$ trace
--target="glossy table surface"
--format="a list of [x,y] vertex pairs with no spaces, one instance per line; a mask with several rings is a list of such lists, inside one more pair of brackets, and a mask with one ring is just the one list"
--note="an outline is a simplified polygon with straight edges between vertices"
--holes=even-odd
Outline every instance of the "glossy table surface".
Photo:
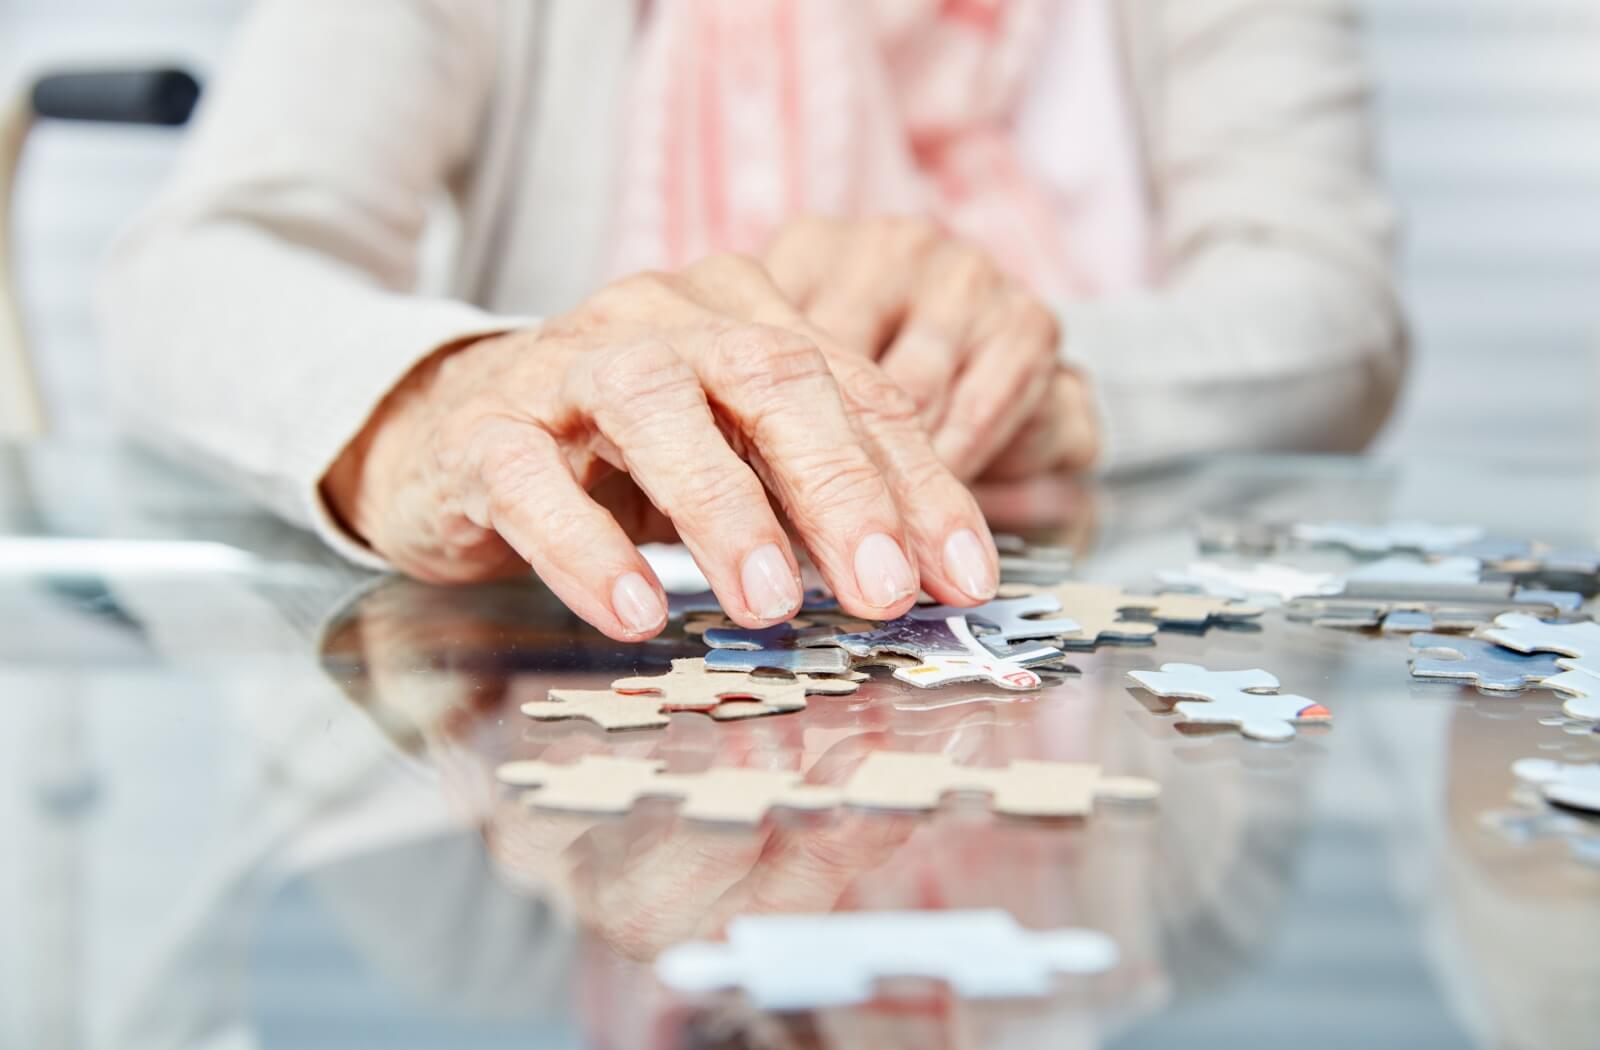
[[[676,628],[644,647],[617,647],[575,620],[535,584],[447,590],[355,572],[227,492],[136,453],[45,446],[0,457],[0,1047],[1242,1047],[1592,1047],[1600,1044],[1600,870],[1561,836],[1517,840],[1505,821],[1540,811],[1516,791],[1509,764],[1524,756],[1600,760],[1600,735],[1554,725],[1551,693],[1497,699],[1408,677],[1405,640],[1292,623],[1270,610],[1257,628],[1160,633],[1154,645],[1073,654],[1074,671],[1031,696],[967,687],[920,692],[877,673],[853,698],[815,698],[804,713],[730,724],[679,714],[665,730],[608,735],[589,725],[527,721],[517,707],[558,685],[594,687],[704,649]],[[1600,528],[1594,476],[1568,467],[1249,458],[1098,488],[1058,483],[993,495],[994,524],[1076,549],[1078,576],[1139,587],[1195,558],[1193,515],[1458,521],[1550,542],[1592,542]],[[1041,1001],[961,1002],[933,987],[907,986],[866,1007],[766,1016],[733,997],[680,1001],[655,982],[650,960],[674,942],[712,936],[739,913],[1003,907],[1027,927],[1092,926],[1117,940],[1121,964]],[[570,761],[594,752],[664,759],[676,771],[735,765],[803,771],[815,783],[836,783],[874,749],[945,753],[978,765],[1031,757],[1086,761],[1162,783],[1156,806],[1103,805],[1090,820],[1067,824],[995,820],[980,801],[956,800],[932,817],[859,813],[734,830],[680,821],[669,804],[649,803],[620,819],[527,810],[493,776],[508,756]],[[1172,661],[1265,670],[1334,711],[1334,724],[1281,746],[1177,729],[1167,704],[1129,686],[1124,672]]]

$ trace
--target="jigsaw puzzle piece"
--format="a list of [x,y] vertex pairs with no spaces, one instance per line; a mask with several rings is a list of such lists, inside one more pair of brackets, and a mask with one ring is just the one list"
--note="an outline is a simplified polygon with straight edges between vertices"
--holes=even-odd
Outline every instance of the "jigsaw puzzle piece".
[[1484,828],[1518,845],[1545,839],[1556,839],[1564,841],[1573,857],[1585,863],[1600,866],[1600,823],[1546,806],[1539,811],[1513,810],[1488,811],[1480,815],[1480,823]]
[[864,1004],[874,998],[879,980],[921,978],[942,982],[958,998],[978,1000],[1049,996],[1054,991],[1056,975],[1082,975],[1109,971],[1117,962],[1116,945],[1101,932],[1071,929],[1037,932],[1022,929],[1008,913],[998,910],[972,911],[867,912],[808,915],[742,915],[729,922],[726,943],[691,942],[668,949],[656,962],[656,973],[666,985],[685,995],[740,989],[756,1008],[774,1011],[816,1010]]
[[1010,589],[1019,594],[1050,595],[1056,599],[1064,615],[1078,622],[1080,630],[1059,636],[1062,645],[1079,648],[1091,648],[1099,642],[1119,644],[1150,642],[1157,632],[1157,624],[1125,619],[1122,615],[1128,596],[1118,587],[1103,584],[1068,581],[1045,587],[1019,587]]
[[663,728],[671,723],[663,708],[661,698],[656,696],[618,693],[612,690],[577,690],[551,689],[548,701],[525,703],[520,710],[529,718],[541,721],[587,720],[608,731]]
[[779,670],[797,674],[840,674],[850,670],[851,662],[848,653],[836,648],[756,649],[714,648],[708,652],[704,660],[708,670],[722,672],[753,672],[759,670]]
[[1497,692],[1519,692],[1558,674],[1557,657],[1549,654],[1527,654],[1503,647],[1487,639],[1436,634],[1414,634],[1411,639],[1411,672],[1414,677],[1472,682],[1480,689]]
[[1600,814],[1600,763],[1564,763],[1542,758],[1523,758],[1513,764],[1513,773],[1520,780],[1536,787],[1545,800],[1563,808],[1580,810],[1594,814]]
[[1165,698],[1186,698],[1173,706],[1184,723],[1236,726],[1246,737],[1271,742],[1287,741],[1296,735],[1296,724],[1331,722],[1331,713],[1321,704],[1296,695],[1267,692],[1278,688],[1278,679],[1261,669],[1226,672],[1211,671],[1199,665],[1168,663],[1158,671],[1130,671],[1128,677],[1152,693]]
[[1550,652],[1573,658],[1592,658],[1600,665],[1600,624],[1592,622],[1562,623],[1548,623],[1526,613],[1512,612],[1495,617],[1495,627],[1483,632],[1483,637],[1498,644],[1524,653],[1539,652]]
[[990,628],[982,634],[985,639],[996,638],[1005,642],[1028,639],[1051,638],[1078,632],[1081,626],[1071,618],[1059,617],[1054,619],[1034,618],[1061,612],[1060,602],[1051,594],[1039,594],[995,599],[970,609],[943,605],[914,607],[907,616],[922,620],[946,620],[952,617],[965,617],[969,626]]
[[894,667],[894,678],[920,688],[934,688],[960,682],[986,681],[1005,689],[1028,690],[1040,688],[1042,680],[1030,666],[1058,662],[1066,654],[1045,644],[999,654],[984,646],[971,632],[963,616],[952,616],[941,622],[905,618],[864,634],[839,637],[840,646],[865,656],[887,651],[915,657],[917,664]]
[[1581,662],[1565,659],[1556,661],[1564,670],[1560,673],[1547,678],[1542,683],[1544,687],[1558,691],[1564,696],[1563,711],[1568,717],[1587,722],[1600,722],[1600,674],[1590,670]]
[[1205,628],[1214,621],[1221,623],[1243,623],[1260,617],[1264,610],[1257,606],[1242,604],[1206,595],[1164,594],[1153,596],[1124,595],[1122,609],[1140,611],[1162,626],[1193,628]]
[[942,754],[875,751],[857,768],[843,791],[845,801],[852,806],[922,812],[935,810],[948,793],[974,792],[989,795],[993,812],[1006,816],[1063,818],[1088,816],[1098,797],[1142,802],[1156,797],[1160,788],[1154,781],[1132,777],[1103,777],[1097,765],[1025,760],[1018,760],[1003,768],[960,767],[950,756]]

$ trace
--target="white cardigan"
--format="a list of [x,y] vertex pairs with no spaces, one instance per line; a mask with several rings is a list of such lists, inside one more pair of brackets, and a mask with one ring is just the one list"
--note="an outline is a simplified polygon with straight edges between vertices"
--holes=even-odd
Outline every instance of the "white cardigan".
[[[119,401],[134,432],[224,474],[360,561],[371,557],[333,526],[318,496],[319,479],[386,392],[418,361],[443,344],[573,306],[590,287],[607,231],[616,116],[637,15],[634,0],[259,0],[207,95],[171,186],[114,251],[99,297]],[[1093,376],[1105,421],[1108,468],[1136,467],[1223,449],[1359,449],[1388,415],[1404,366],[1403,340],[1390,269],[1391,216],[1372,170],[1368,100],[1355,17],[1344,0],[1118,0],[1120,31],[1158,232],[1159,288],[1149,293],[1063,307],[1064,356]],[[447,192],[462,216],[449,290],[432,295],[419,290],[419,244]]]

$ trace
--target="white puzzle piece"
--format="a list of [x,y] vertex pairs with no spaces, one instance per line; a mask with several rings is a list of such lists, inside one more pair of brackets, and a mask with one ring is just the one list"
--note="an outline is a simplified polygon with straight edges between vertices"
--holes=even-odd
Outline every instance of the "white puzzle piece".
[[813,1010],[871,1002],[880,979],[922,978],[941,982],[962,999],[1005,999],[1048,996],[1054,991],[1056,975],[1084,975],[1105,972],[1117,964],[1116,945],[1101,932],[1072,929],[1034,932],[1024,929],[1004,910],[867,912],[808,915],[742,915],[729,922],[726,943],[689,942],[666,950],[657,961],[656,973],[665,985],[683,994],[704,994],[740,988],[757,1008],[774,1011]]
[[1558,691],[1564,695],[1563,711],[1568,717],[1590,723],[1600,723],[1600,672],[1589,670],[1586,661],[1559,659],[1557,665],[1565,669],[1559,674],[1547,678],[1541,683],[1544,687]]
[[1505,647],[1526,653],[1539,652],[1551,652],[1577,659],[1590,658],[1600,667],[1600,624],[1592,622],[1548,623],[1526,613],[1510,612],[1496,617],[1494,627],[1483,632],[1483,637]]
[[1128,671],[1129,678],[1156,695],[1166,698],[1190,698],[1176,704],[1175,709],[1185,723],[1236,725],[1245,736],[1264,741],[1286,741],[1296,736],[1295,723],[1331,723],[1331,714],[1325,706],[1300,696],[1273,693],[1280,685],[1276,677],[1261,669],[1226,672],[1211,671],[1195,664],[1168,663],[1158,671]]

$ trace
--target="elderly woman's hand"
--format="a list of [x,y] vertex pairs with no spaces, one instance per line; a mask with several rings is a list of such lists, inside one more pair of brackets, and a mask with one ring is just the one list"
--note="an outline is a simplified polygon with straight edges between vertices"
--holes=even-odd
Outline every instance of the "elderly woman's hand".
[[1083,376],[1057,363],[1061,335],[1052,312],[978,248],[944,233],[928,219],[894,218],[861,221],[808,217],[789,222],[773,240],[764,257],[776,283],[812,322],[853,352],[878,361],[886,375],[914,398],[940,457],[958,477],[1022,477],[1047,471],[1088,467],[1098,453],[1097,423]]
[[854,615],[885,620],[905,613],[923,588],[938,601],[968,606],[993,596],[998,572],[992,542],[975,500],[934,453],[912,400],[865,357],[839,349],[791,308],[757,262],[720,255],[677,275],[645,274],[613,284],[574,312],[533,330],[487,338],[434,357],[394,392],[326,478],[325,493],[347,525],[406,573],[434,581],[467,581],[533,569],[578,614],[614,639],[635,641],[655,634],[667,619],[662,589],[633,542],[661,514],[690,549],[730,617],[751,628],[785,620],[799,608],[802,592],[794,554],[768,494],[775,498],[843,607]]

